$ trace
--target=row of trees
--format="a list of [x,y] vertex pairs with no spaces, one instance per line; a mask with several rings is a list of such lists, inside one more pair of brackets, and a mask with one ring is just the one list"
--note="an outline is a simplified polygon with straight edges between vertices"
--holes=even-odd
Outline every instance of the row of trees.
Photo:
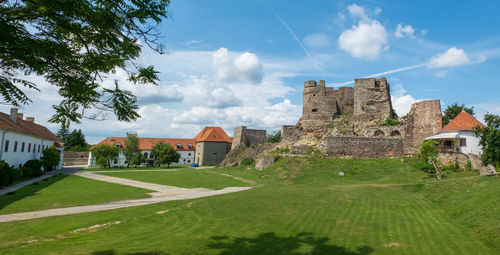
[[[111,167],[112,162],[119,159],[120,152],[124,155],[127,168],[133,165],[136,167],[144,163],[148,160],[144,154],[143,155],[139,149],[139,140],[136,133],[127,133],[127,138],[122,148],[109,144],[103,144],[95,146],[91,151],[95,158],[98,165]],[[151,155],[154,159],[154,163],[158,166],[162,164],[167,164],[168,168],[171,163],[179,162],[180,154],[170,144],[160,141],[154,145],[151,150]]]

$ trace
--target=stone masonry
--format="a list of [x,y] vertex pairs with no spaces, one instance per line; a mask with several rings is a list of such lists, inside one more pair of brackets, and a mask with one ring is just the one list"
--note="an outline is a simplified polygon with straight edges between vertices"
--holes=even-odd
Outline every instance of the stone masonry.
[[235,148],[239,145],[243,144],[248,147],[254,144],[262,144],[266,142],[267,138],[266,134],[266,130],[248,129],[245,126],[241,126],[234,129],[234,133],[232,143],[231,149]]
[[438,133],[442,126],[441,104],[439,100],[427,100],[419,102],[413,104],[406,120],[404,140],[404,150],[405,154],[415,154],[419,153],[420,145],[425,138],[434,135]]

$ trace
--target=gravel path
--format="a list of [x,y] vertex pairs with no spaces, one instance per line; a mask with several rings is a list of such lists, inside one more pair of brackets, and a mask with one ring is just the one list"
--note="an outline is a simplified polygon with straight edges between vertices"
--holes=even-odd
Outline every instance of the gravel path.
[[73,173],[75,175],[96,180],[141,188],[155,191],[148,194],[153,197],[144,199],[126,200],[94,205],[71,207],[29,212],[0,215],[0,222],[6,222],[40,218],[54,216],[76,214],[80,213],[101,211],[128,207],[139,206],[155,203],[176,200],[181,200],[198,198],[223,194],[241,191],[250,189],[252,187],[229,187],[219,190],[214,190],[202,188],[196,188],[190,189],[164,185],[155,184],[115,177],[101,175],[90,172],[80,172]]

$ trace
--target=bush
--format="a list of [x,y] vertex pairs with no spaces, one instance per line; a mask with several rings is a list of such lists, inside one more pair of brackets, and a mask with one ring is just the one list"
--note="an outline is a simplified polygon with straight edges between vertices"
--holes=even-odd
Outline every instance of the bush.
[[433,165],[427,162],[423,161],[415,161],[411,163],[411,166],[418,169],[428,173],[430,173],[434,172],[435,169],[434,169]]
[[242,160],[241,165],[248,166],[252,166],[255,162],[256,161],[252,158],[244,158],[246,159]]
[[23,166],[23,168],[28,168],[32,169],[32,173],[31,177],[37,177],[43,175],[43,173],[41,169],[42,165],[40,160],[35,159],[33,160],[28,160]]
[[389,126],[398,125],[401,123],[398,120],[390,118],[387,118],[387,119],[379,125],[384,126]]
[[22,179],[22,172],[18,169],[11,168],[8,164],[3,161],[0,161],[0,186],[7,186],[13,184],[13,183]]
[[22,178],[25,179],[30,179],[32,177],[33,173],[33,169],[26,167],[21,167],[20,170],[22,174]]
[[465,166],[465,171],[473,171],[472,164],[470,160],[468,160]]

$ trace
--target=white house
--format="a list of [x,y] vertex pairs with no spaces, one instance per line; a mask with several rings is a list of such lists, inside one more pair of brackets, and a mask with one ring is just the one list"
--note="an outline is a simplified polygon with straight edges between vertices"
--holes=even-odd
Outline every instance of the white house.
[[473,154],[478,155],[482,154],[482,148],[479,143],[479,137],[474,136],[474,128],[478,126],[483,127],[485,126],[472,116],[466,112],[461,112],[443,128],[439,132],[437,135],[425,138],[425,140],[436,140],[439,144],[439,150],[442,152],[458,152],[466,154]]
[[55,145],[60,154],[61,158],[59,163],[56,167],[56,169],[61,169],[64,153],[64,149],[62,145],[63,141],[46,128],[33,122],[35,117],[27,117],[23,121],[23,114],[18,112],[17,108],[12,108],[10,114],[10,115],[0,112],[0,140],[1,144],[0,151],[0,159],[12,166],[17,168],[21,166],[29,160],[38,159],[42,156],[42,151],[50,146]]
[[[190,164],[194,163],[195,155],[195,139],[182,139],[160,138],[138,138],[139,142],[139,149],[146,157],[146,159],[152,160],[151,151],[152,147],[157,143],[161,141],[165,143],[168,143],[181,155],[179,161],[172,164]],[[109,144],[114,145],[118,147],[123,147],[127,138],[125,137],[109,137],[96,144],[98,145],[105,144]],[[112,162],[112,166],[121,166],[126,165],[126,159],[124,155],[120,152],[118,159]],[[88,164],[89,166],[93,166],[97,165],[95,158],[92,154],[92,152],[90,152]]]

